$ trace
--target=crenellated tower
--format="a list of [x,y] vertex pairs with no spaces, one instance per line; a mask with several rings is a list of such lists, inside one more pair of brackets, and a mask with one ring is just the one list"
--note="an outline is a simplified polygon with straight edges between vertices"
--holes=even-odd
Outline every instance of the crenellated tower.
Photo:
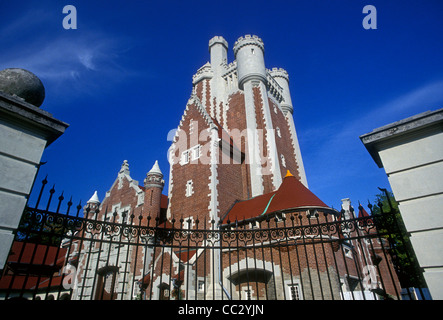
[[238,38],[233,47],[234,61],[228,62],[228,43],[222,36],[216,36],[209,40],[208,48],[210,55],[210,60],[197,70],[192,79],[193,89],[176,132],[170,151],[170,159],[178,159],[170,164],[168,219],[179,218],[184,215],[194,221],[216,220],[227,212],[236,201],[248,199],[275,191],[279,188],[288,169],[300,181],[307,187],[305,174],[293,118],[293,108],[289,86],[289,77],[287,72],[282,68],[267,69],[265,61],[265,48],[263,40],[255,35],[246,35]]
[[237,74],[239,86],[240,89],[244,89],[244,84],[249,81],[261,81],[265,86],[267,82],[267,77],[264,58],[264,43],[260,38],[254,35],[248,35],[239,38],[235,43],[233,48],[235,57],[237,62]]
[[292,117],[293,113],[293,107],[292,100],[289,87],[289,77],[288,73],[285,69],[281,68],[272,68],[269,73],[275,79],[278,84],[282,89],[282,94],[281,109],[286,116],[289,112]]
[[213,70],[222,69],[221,65],[223,64],[227,64],[227,56],[228,44],[226,40],[222,37],[220,36],[214,36],[209,42],[210,64],[213,69]]
[[281,68],[271,68],[270,75],[275,79],[278,84],[282,89],[282,97],[281,108],[285,116],[291,131],[292,138],[292,142],[295,152],[295,156],[298,160],[298,170],[301,182],[308,188],[308,185],[306,175],[303,164],[302,157],[295,126],[293,115],[294,110],[289,86],[289,77],[288,73],[285,69]]
[[275,142],[275,133],[271,116],[267,91],[267,71],[265,66],[263,41],[259,37],[247,35],[238,39],[234,45],[234,53],[237,63],[238,87],[243,90],[244,96],[247,136],[247,155],[249,163],[251,182],[251,195],[252,197],[276,190],[280,185],[282,181],[282,175]]

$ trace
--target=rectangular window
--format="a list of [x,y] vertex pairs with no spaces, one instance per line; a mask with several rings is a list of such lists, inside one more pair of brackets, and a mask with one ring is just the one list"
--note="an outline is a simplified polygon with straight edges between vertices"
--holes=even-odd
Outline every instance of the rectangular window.
[[183,229],[193,229],[195,225],[194,218],[195,217],[190,216],[186,218],[185,217],[183,224]]
[[298,284],[290,284],[292,285],[288,285],[290,294],[289,298],[292,300],[301,300],[300,295],[300,289]]
[[181,162],[182,165],[189,163],[189,150],[188,150],[186,151],[185,151],[182,153]]
[[193,188],[193,182],[192,180],[188,180],[186,184],[186,197],[190,197],[194,193]]
[[133,285],[133,290],[132,297],[135,298],[139,297],[139,293],[141,297],[142,294],[138,283],[138,281],[135,281]]
[[286,163],[284,155],[281,155],[281,163],[283,167],[286,167]]
[[198,283],[198,291],[200,292],[204,291],[204,286],[205,282],[201,280],[199,280]]
[[195,147],[191,149],[191,154],[192,152],[191,156],[192,160],[196,160],[196,159],[200,158],[201,152],[201,147],[202,146],[199,145],[195,146]]
[[121,222],[125,224],[127,223],[128,219],[129,212],[130,211],[126,210],[122,212],[121,218]]
[[285,213],[279,212],[280,213],[276,213],[275,218],[277,219],[277,223],[278,222],[284,221],[283,220],[285,217]]
[[250,223],[250,229],[255,229],[260,228],[260,223],[258,221],[254,221]]
[[242,289],[241,294],[241,299],[246,300],[252,300],[252,291],[250,287],[246,287]]
[[116,286],[116,281],[118,268],[106,267],[99,271],[98,271],[95,296],[95,300],[115,300],[118,294],[115,292]]

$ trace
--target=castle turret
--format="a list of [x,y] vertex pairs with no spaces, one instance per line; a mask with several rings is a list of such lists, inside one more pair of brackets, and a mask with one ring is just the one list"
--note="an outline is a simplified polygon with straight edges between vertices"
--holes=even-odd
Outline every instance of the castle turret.
[[[221,75],[225,72],[225,67],[227,64],[227,57],[228,43],[223,37],[219,36],[214,36],[209,42],[210,61],[211,67],[211,71],[213,72],[213,76],[211,80],[211,92],[210,90],[211,98],[211,105],[213,102],[215,97],[216,104],[222,102],[225,89],[225,83]],[[217,112],[216,109],[220,106],[212,105],[209,112],[212,117],[217,117],[220,111]]]
[[282,88],[283,89],[282,96],[283,96],[283,100],[281,103],[281,108],[286,116],[289,112],[292,116],[293,112],[293,108],[291,96],[289,86],[289,77],[287,71],[282,68],[271,68],[273,69],[269,72],[272,76]]
[[145,191],[144,203],[143,208],[144,215],[149,216],[154,219],[160,216],[161,200],[162,192],[165,182],[163,179],[163,175],[160,169],[157,161],[156,161],[152,168],[148,173],[144,181]]
[[[239,88],[244,91],[246,123],[247,127],[248,152],[248,157],[251,181],[251,193],[252,197],[276,190],[280,185],[282,181],[280,166],[276,149],[274,130],[271,117],[267,92],[267,73],[264,58],[264,43],[260,38],[254,35],[247,35],[238,39],[234,45],[234,52],[237,63],[237,71]],[[257,117],[259,113],[263,113],[263,119]],[[270,183],[265,181],[270,177]],[[263,152],[265,146],[267,150]]]
[[209,41],[209,45],[210,59],[211,59],[210,63],[213,69],[217,69],[221,64],[227,64],[227,56],[228,44],[226,40],[222,37],[220,36],[215,36]]
[[308,184],[302,158],[294,121],[293,116],[293,107],[289,85],[289,76],[286,70],[282,68],[273,68],[270,72],[271,75],[283,89],[282,93],[283,99],[281,103],[281,108],[288,122],[290,129],[296,159],[297,159],[299,175],[302,183],[308,188]]
[[237,63],[237,72],[239,84],[239,88],[243,90],[244,83],[250,80],[257,80],[262,81],[265,85],[267,82],[267,78],[264,57],[264,43],[260,38],[254,35],[248,35],[239,38],[234,45],[234,53]]

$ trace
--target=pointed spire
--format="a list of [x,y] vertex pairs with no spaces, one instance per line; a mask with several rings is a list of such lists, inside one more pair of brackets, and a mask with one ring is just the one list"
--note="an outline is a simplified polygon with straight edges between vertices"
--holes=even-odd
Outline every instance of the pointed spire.
[[155,163],[151,169],[148,173],[149,174],[153,173],[157,174],[161,174],[162,176],[162,173],[159,167],[158,162],[156,159]]
[[89,204],[90,203],[98,203],[99,205],[100,201],[98,197],[97,191],[95,191],[92,197],[89,199],[87,203]]
[[145,188],[155,187],[159,187],[163,190],[164,184],[163,175],[159,167],[158,162],[156,159],[155,163],[149,172],[148,172],[144,181]]
[[293,176],[290,171],[291,170],[287,170],[287,174],[286,174],[285,178],[288,177],[292,177]]

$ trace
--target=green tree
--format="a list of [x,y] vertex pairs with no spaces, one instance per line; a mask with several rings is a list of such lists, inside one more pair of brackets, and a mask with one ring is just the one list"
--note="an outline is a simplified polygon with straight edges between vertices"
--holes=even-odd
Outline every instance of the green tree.
[[383,192],[375,196],[375,202],[377,205],[372,207],[372,213],[381,216],[375,220],[378,231],[388,240],[390,245],[389,252],[392,258],[395,269],[400,282],[403,288],[413,287],[422,288],[426,287],[426,285],[409,237],[410,236],[406,229],[398,207],[398,204],[394,197],[393,193],[384,189],[379,189]]
[[63,221],[57,221],[55,217],[47,213],[40,213],[26,207],[25,209],[18,227],[16,231],[15,240],[54,246],[59,246],[67,231],[62,222]]

